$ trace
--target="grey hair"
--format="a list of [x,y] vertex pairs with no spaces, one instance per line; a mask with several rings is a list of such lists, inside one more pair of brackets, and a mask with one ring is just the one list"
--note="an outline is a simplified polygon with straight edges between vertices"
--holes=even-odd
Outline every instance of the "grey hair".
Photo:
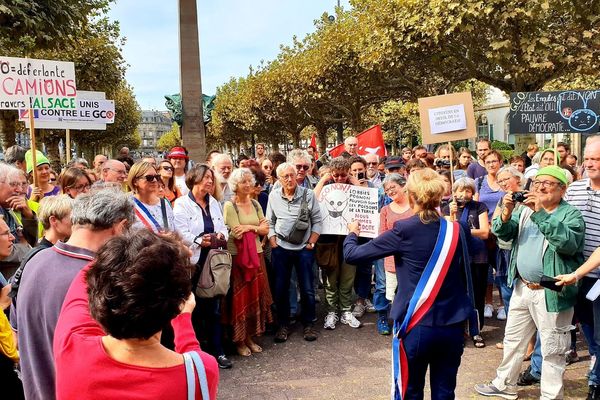
[[403,176],[398,173],[390,173],[388,174],[387,174],[382,182],[382,186],[384,186],[388,184],[389,183],[395,183],[403,187],[406,185],[406,180]]
[[229,161],[233,166],[233,161],[231,157],[227,154],[219,153],[210,161],[212,161],[212,165],[216,167],[216,165],[223,161]]
[[452,186],[452,191],[453,193],[457,191],[457,190],[461,190],[470,189],[473,195],[476,193],[476,187],[475,182],[472,178],[466,177],[462,177],[464,178],[457,179]]
[[250,175],[252,184],[253,186],[256,182],[256,181],[252,172],[249,168],[238,168],[233,170],[228,180],[228,185],[230,189],[233,193],[237,193],[238,184],[243,181],[246,175]]
[[20,162],[24,162],[25,160],[26,149],[22,147],[17,145],[14,145],[8,148],[7,148],[4,154],[6,163],[10,164],[14,164],[18,161]]
[[69,167],[74,167],[76,163],[77,164],[83,164],[87,169],[89,166],[87,160],[86,160],[83,158],[75,158],[71,160],[70,161],[67,165]]
[[12,165],[2,162],[0,162],[0,180],[5,180],[9,179],[10,176],[14,176],[14,174],[20,170]]
[[8,171],[7,178],[10,180],[14,179],[16,177],[24,177],[27,181],[27,176],[24,171],[16,167],[12,166],[11,170]]
[[292,169],[294,172],[295,175],[297,173],[296,168],[294,165],[289,162],[286,162],[279,165],[276,170],[277,177],[281,177],[284,171],[288,169]]
[[312,159],[306,150],[299,149],[295,149],[290,152],[287,157],[287,161],[288,163],[292,163],[296,160],[301,159],[306,163],[310,165],[312,163]]
[[92,193],[82,194],[76,197],[73,204],[73,209],[71,217],[73,225],[88,226],[93,230],[102,230],[109,229],[126,219],[130,226],[134,219],[134,211],[133,202],[130,196],[115,188],[107,188]]
[[523,182],[523,177],[525,176],[514,167],[509,165],[508,165],[501,168],[500,168],[496,175],[497,177],[501,173],[508,172],[514,177],[518,177],[520,182]]

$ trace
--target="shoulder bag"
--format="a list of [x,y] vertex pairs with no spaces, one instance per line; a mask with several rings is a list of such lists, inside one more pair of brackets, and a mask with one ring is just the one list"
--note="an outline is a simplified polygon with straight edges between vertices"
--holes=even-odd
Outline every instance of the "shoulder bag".
[[196,351],[191,351],[183,354],[186,374],[187,390],[187,400],[195,400],[196,378],[196,372],[197,374],[203,400],[210,400],[210,396],[205,368],[203,363],[199,355]]

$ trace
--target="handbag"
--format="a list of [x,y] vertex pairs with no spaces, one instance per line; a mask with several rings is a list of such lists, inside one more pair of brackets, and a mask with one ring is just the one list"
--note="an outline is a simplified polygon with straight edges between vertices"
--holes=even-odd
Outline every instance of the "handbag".
[[308,208],[308,203],[306,199],[307,195],[308,189],[305,188],[302,196],[299,214],[290,231],[287,235],[284,235],[277,233],[277,236],[281,239],[289,243],[298,245],[304,243],[304,238],[308,229],[309,229],[311,225],[310,220],[310,212]]
[[231,255],[227,250],[221,249],[211,249],[208,254],[201,271],[199,280],[195,289],[195,293],[198,297],[205,298],[211,298],[220,295],[226,295],[229,289],[230,283],[230,278],[232,266],[232,259]]
[[206,372],[202,361],[199,355],[196,351],[191,351],[183,354],[186,374],[187,390],[187,400],[195,400],[196,376],[196,371],[199,380],[202,397],[203,400],[210,400],[210,395],[208,385]]
[[316,262],[322,269],[327,270],[331,270],[336,268],[339,264],[339,247],[337,241],[334,243],[316,243],[315,250],[315,258]]

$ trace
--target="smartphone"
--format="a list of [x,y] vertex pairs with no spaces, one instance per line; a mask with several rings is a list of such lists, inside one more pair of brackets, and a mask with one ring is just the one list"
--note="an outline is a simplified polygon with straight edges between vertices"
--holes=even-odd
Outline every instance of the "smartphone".
[[556,278],[544,275],[542,275],[540,282],[540,286],[558,292],[562,291],[563,287],[564,286],[557,286],[556,283],[558,281]]
[[365,180],[365,174],[364,172],[361,172],[357,173],[357,178],[360,182],[361,181]]

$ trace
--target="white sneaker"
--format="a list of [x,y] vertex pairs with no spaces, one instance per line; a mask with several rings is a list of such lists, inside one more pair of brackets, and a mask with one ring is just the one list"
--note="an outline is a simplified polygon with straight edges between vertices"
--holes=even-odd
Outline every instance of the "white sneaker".
[[372,313],[376,312],[376,310],[371,300],[369,299],[365,299],[366,312],[368,313]]
[[361,318],[365,313],[366,309],[366,307],[364,304],[360,303],[356,303],[352,312],[352,315],[357,318]]
[[504,307],[502,307],[497,310],[497,314],[496,318],[499,320],[506,320],[507,318],[507,316]]
[[333,312],[328,312],[328,313],[325,318],[324,329],[333,330],[335,329],[336,325],[336,324],[339,320],[337,313],[332,311]]
[[485,304],[484,311],[484,317],[487,318],[492,318],[493,314],[493,306],[490,304]]
[[358,328],[362,326],[361,322],[356,319],[352,312],[348,311],[344,312],[343,311],[340,321],[341,323],[346,324],[353,328]]

